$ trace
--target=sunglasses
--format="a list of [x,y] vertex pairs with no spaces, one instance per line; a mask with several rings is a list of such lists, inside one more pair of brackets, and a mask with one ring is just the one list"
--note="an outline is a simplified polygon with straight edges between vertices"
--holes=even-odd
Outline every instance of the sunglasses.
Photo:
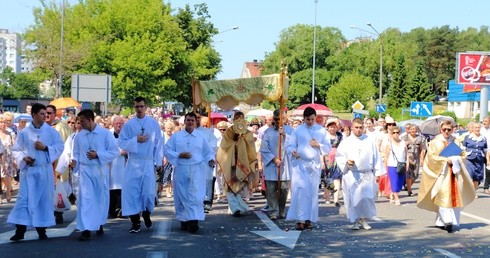
[[52,115],[54,113],[52,112],[46,112],[47,115]]
[[75,124],[75,122],[68,121],[67,124]]
[[400,134],[400,132],[399,131],[396,131],[392,132],[392,134]]
[[226,129],[219,129],[219,131],[226,131]]
[[446,132],[452,131],[452,129],[450,128],[442,128],[441,131]]
[[144,105],[136,105],[133,107],[138,108],[143,108],[146,106]]
[[397,124],[393,123],[388,123],[385,125],[390,126],[395,126]]

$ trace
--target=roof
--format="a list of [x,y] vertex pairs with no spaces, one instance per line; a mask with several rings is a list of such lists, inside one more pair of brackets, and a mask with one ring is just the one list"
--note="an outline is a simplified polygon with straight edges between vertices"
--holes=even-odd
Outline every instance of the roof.
[[262,63],[256,60],[255,60],[251,62],[245,62],[245,65],[249,72],[251,78],[252,77],[257,77],[261,75],[261,71],[260,66],[261,68]]

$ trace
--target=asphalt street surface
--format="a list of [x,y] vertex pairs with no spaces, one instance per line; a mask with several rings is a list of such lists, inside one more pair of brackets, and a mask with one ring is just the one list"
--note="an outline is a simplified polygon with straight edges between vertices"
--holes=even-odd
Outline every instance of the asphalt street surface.
[[8,214],[13,206],[13,202],[0,204],[0,257],[272,257],[456,257],[490,257],[490,229],[489,224],[490,196],[483,194],[480,188],[477,199],[463,210],[460,230],[450,234],[434,226],[435,214],[416,208],[416,196],[408,197],[405,191],[401,195],[402,206],[396,206],[383,196],[377,200],[378,217],[369,222],[373,230],[351,230],[351,224],[346,219],[344,205],[338,208],[333,204],[326,204],[320,197],[319,221],[314,226],[313,230],[298,231],[294,229],[294,221],[277,220],[271,222],[260,209],[265,203],[265,199],[257,192],[250,201],[251,211],[243,217],[234,217],[228,213],[227,204],[215,203],[213,209],[199,225],[199,231],[195,234],[180,230],[180,223],[175,218],[172,198],[163,197],[152,215],[153,227],[147,230],[143,224],[141,232],[134,234],[129,234],[130,224],[129,219],[109,219],[105,227],[105,235],[97,237],[93,231],[91,240],[84,242],[77,241],[81,233],[75,229],[76,208],[64,213],[65,223],[47,229],[48,240],[38,240],[34,229],[28,229],[25,240],[13,244],[8,240],[14,233],[15,227],[6,223]]

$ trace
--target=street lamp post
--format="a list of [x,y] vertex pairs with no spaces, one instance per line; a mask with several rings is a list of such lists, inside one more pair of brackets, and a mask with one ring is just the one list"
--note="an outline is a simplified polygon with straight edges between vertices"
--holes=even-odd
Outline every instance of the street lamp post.
[[312,70],[313,68],[312,77],[312,97],[311,102],[314,103],[315,101],[315,77],[316,59],[316,36],[317,18],[317,6],[318,0],[315,0],[315,7],[314,24],[314,28],[313,47],[313,61]]
[[381,104],[382,94],[382,81],[383,75],[382,77],[383,69],[383,47],[381,36],[379,32],[373,27],[371,23],[367,23],[367,26],[371,27],[376,33],[380,42],[380,61],[379,80],[379,96],[378,103]]
[[377,36],[380,42],[380,61],[379,80],[379,94],[378,103],[381,104],[382,102],[382,88],[383,68],[383,51],[381,35],[372,25],[371,23],[367,23],[367,26],[371,27],[375,32],[375,33],[371,31],[365,30],[355,26],[351,26],[352,29],[355,29],[361,31]]
[[239,26],[235,26],[235,27],[223,30],[224,31],[220,31],[215,35],[221,34],[228,31],[235,30],[239,29]]

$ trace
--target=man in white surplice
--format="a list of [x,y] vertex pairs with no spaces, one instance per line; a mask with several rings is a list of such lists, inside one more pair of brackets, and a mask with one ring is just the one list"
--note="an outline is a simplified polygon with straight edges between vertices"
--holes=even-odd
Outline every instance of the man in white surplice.
[[[120,149],[119,153],[115,159],[112,162],[110,166],[109,179],[109,195],[110,193],[109,202],[109,216],[112,218],[121,217],[121,201],[122,187],[124,180],[124,175],[127,157],[127,154],[124,150]],[[124,117],[120,116],[114,116],[112,119],[112,123],[113,127],[111,131],[116,139],[118,139],[121,132],[122,127],[124,124]]]
[[354,223],[352,229],[357,230],[361,227],[367,230],[371,229],[365,219],[370,219],[376,216],[376,212],[375,199],[377,195],[377,190],[376,177],[386,173],[383,167],[381,158],[374,137],[369,137],[363,133],[363,121],[357,118],[352,121],[352,134],[341,142],[337,150],[336,157],[337,164],[343,173],[342,181],[342,188],[347,216],[350,222]]
[[313,229],[313,223],[317,222],[318,216],[318,188],[320,183],[321,169],[321,161],[323,156],[328,154],[331,148],[330,141],[324,128],[316,123],[316,112],[312,107],[308,107],[303,111],[304,122],[293,131],[290,140],[287,141],[286,151],[288,155],[292,155],[291,168],[291,202],[286,219],[289,220],[296,220],[296,230]]
[[24,239],[24,235],[27,227],[35,227],[41,240],[47,239],[46,228],[55,224],[53,199],[54,197],[54,172],[52,164],[61,154],[64,148],[64,144],[58,132],[48,124],[44,122],[46,114],[46,106],[36,102],[32,107],[32,115],[33,121],[23,130],[19,134],[17,140],[12,149],[12,153],[20,169],[20,186],[17,200],[14,207],[8,217],[7,222],[16,225],[16,231],[14,236],[10,240],[15,242]]
[[115,139],[112,133],[106,129],[99,126],[93,121],[95,117],[93,111],[89,109],[83,109],[77,116],[83,129],[75,136],[73,152],[74,164],[78,166],[79,180],[79,190],[77,198],[78,203],[77,210],[76,228],[82,232],[79,240],[84,241],[90,239],[91,231],[97,230],[97,235],[103,235],[103,225],[106,223],[109,205],[109,189],[107,179],[109,171],[109,164],[115,159],[119,152]]
[[205,216],[203,204],[206,192],[206,187],[207,169],[215,167],[215,155],[208,141],[208,138],[195,129],[196,125],[196,113],[189,113],[185,115],[185,130],[180,131],[172,135],[165,145],[165,156],[170,163],[174,166],[174,175],[173,179],[174,187],[174,204],[177,218],[181,223],[181,229],[189,232],[194,233],[199,229],[198,220],[204,220]]
[[[202,114],[196,113],[197,119],[196,124],[196,130],[200,132],[208,141],[214,153],[213,155],[216,156],[217,146],[217,140],[214,134],[214,129],[205,127],[209,121],[207,117],[201,117]],[[209,213],[212,208],[214,193],[213,189],[215,178],[213,175],[213,168],[208,166],[204,168],[206,171],[207,176],[206,179],[206,193],[204,201],[204,213]]]
[[129,120],[123,127],[117,141],[120,148],[128,153],[128,158],[124,174],[124,181],[122,189],[122,215],[130,217],[132,225],[129,233],[138,233],[140,230],[140,212],[148,229],[153,225],[150,216],[154,209],[156,194],[156,189],[155,166],[158,173],[162,170],[163,150],[163,139],[159,124],[155,119],[146,115],[147,105],[146,100],[142,97],[137,97],[134,101],[134,107],[136,112],[136,116]]

